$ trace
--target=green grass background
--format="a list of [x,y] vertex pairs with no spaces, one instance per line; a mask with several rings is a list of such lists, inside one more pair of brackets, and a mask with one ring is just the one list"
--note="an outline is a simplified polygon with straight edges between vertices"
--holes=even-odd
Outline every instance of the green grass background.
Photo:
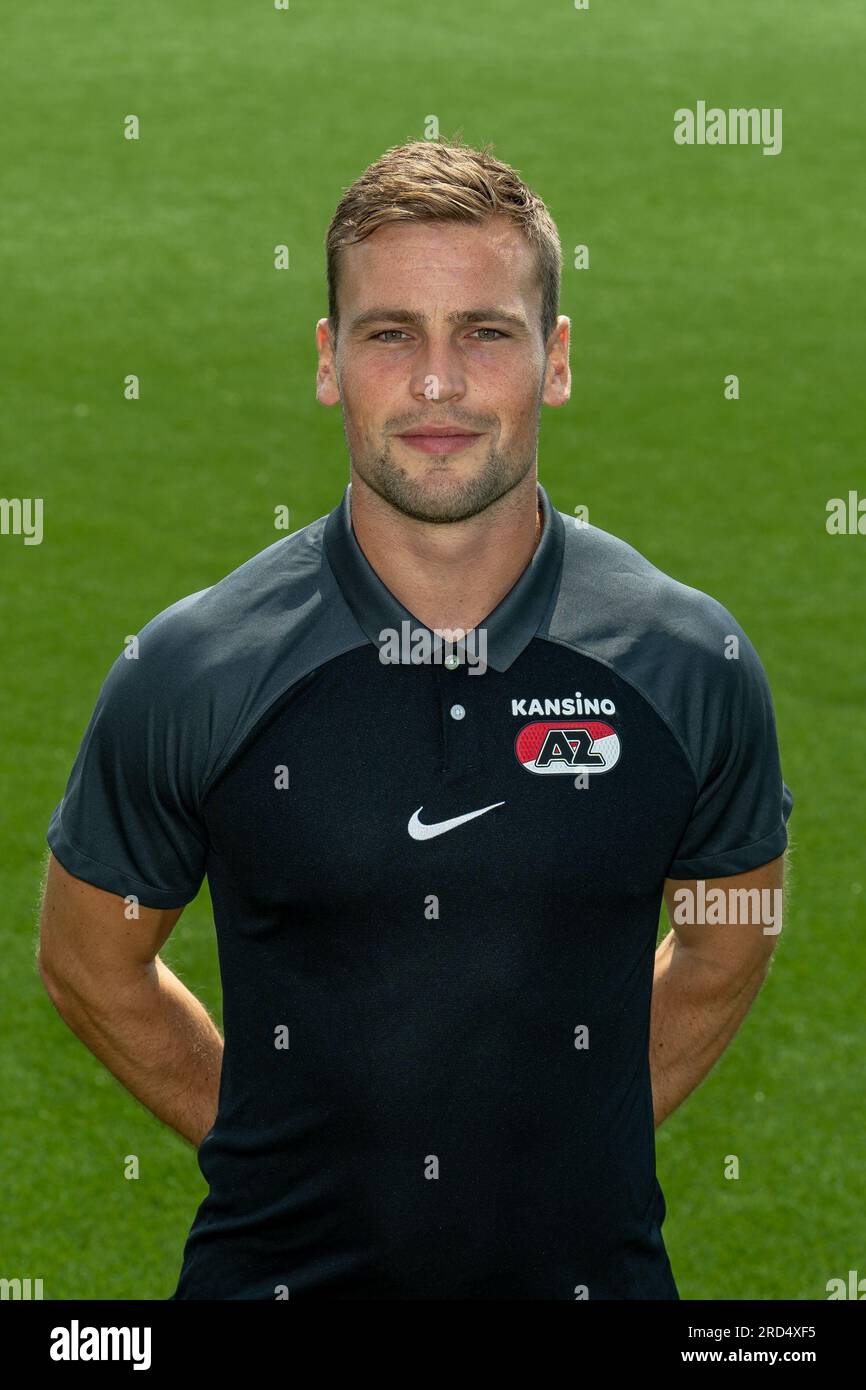
[[[0,495],[45,498],[44,544],[0,536],[2,1015],[0,1138],[0,1276],[43,1278],[46,1298],[166,1298],[176,1282],[184,1239],[204,1189],[192,1149],[132,1100],[55,1015],[33,966],[46,830],[101,683],[124,638],[176,598],[210,584],[274,540],[273,507],[288,504],[296,530],[335,506],[349,473],[339,415],[314,402],[314,322],[327,311],[322,237],[341,191],[390,144],[422,136],[427,115],[512,163],[546,200],[561,233],[565,259],[561,310],[573,319],[572,404],[542,415],[539,475],[561,511],[588,503],[592,522],[624,537],[678,579],[710,592],[731,609],[758,647],[774,690],[785,776],[796,795],[788,920],[764,993],[716,1070],[657,1134],[659,1175],[669,1204],[664,1233],[682,1298],[824,1299],[827,1279],[866,1269],[863,1108],[865,537],[826,535],[826,499],[866,488],[863,447],[864,265],[862,0],[807,4],[781,0],[618,0],[576,13],[569,3],[344,4],[295,0],[284,14],[268,1],[66,5],[33,0],[3,16],[0,259],[3,297]],[[677,148],[672,139],[674,109],[696,103],[784,108],[784,150],[774,159],[753,148]],[[182,916],[163,957],[219,1017],[219,979],[207,888]],[[122,378],[140,374],[142,400],[123,400]],[[572,247],[590,245],[591,270],[572,270]],[[290,245],[291,270],[273,270],[273,246]],[[141,1180],[123,1180],[123,1157],[140,1155]],[[141,117],[141,140],[121,138],[126,114]],[[742,399],[724,401],[722,380],[737,372]],[[722,1177],[728,1153],[741,1158],[740,1181]]]

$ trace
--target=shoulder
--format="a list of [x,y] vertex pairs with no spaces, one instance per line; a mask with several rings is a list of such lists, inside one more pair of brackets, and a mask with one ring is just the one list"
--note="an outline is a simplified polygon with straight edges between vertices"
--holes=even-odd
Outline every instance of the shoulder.
[[727,607],[710,595],[675,579],[622,539],[591,525],[580,525],[562,513],[566,529],[561,583],[545,636],[598,659],[635,687],[674,731],[698,775],[719,742],[730,738],[734,723],[766,718],[770,709],[769,689],[760,659],[746,632]]
[[563,513],[566,528],[561,589],[551,619],[551,636],[599,646],[615,655],[637,642],[648,645],[667,660],[710,661],[724,657],[724,647],[729,638],[746,636],[731,612],[712,596],[669,575],[623,539],[592,525],[580,525]]
[[267,645],[290,641],[310,610],[318,608],[327,595],[328,573],[322,562],[321,535],[326,518],[320,518],[308,526],[273,543],[210,586],[183,597],[156,614],[137,633],[140,659],[175,690],[204,678],[213,680],[217,670],[248,659]]
[[357,629],[322,554],[322,534],[325,516],[301,530],[283,537],[207,588],[181,598],[158,613],[140,629],[133,644],[114,661],[100,692],[97,717],[118,731],[126,728],[129,738],[168,762],[175,758],[189,768],[189,784],[204,787],[272,703],[310,670],[359,641]]

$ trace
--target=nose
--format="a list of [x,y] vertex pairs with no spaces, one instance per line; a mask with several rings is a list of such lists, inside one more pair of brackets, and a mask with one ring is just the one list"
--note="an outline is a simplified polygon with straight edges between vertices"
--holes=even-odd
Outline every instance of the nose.
[[412,395],[418,401],[449,401],[462,398],[466,389],[465,374],[457,353],[449,343],[438,344],[428,341],[421,352],[413,356],[411,386]]

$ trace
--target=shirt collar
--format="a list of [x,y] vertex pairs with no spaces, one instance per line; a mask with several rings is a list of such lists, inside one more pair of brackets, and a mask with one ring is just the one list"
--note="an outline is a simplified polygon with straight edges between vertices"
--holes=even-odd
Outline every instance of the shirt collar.
[[[526,647],[538,630],[552,603],[562,569],[565,527],[561,515],[552,505],[544,488],[538,483],[537,489],[543,520],[542,536],[532,558],[512,588],[478,627],[486,629],[486,661],[497,670],[505,671]],[[381,649],[385,630],[401,632],[401,623],[408,622],[413,630],[423,630],[435,641],[435,635],[405,608],[384,584],[359,545],[351,523],[351,486],[349,482],[341,500],[326,518],[323,539],[326,557],[344,596],[359,625],[373,644]]]

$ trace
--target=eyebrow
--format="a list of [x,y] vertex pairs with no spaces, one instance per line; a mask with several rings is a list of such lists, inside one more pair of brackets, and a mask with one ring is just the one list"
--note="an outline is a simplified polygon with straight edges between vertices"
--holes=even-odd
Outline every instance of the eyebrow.
[[[372,324],[385,321],[423,328],[427,325],[428,319],[426,314],[406,309],[383,307],[376,307],[359,315],[352,320],[349,327],[349,332],[356,332]],[[526,332],[528,326],[524,318],[496,306],[487,306],[469,310],[455,311],[445,317],[447,322],[459,326],[471,323],[494,321],[507,323]]]

